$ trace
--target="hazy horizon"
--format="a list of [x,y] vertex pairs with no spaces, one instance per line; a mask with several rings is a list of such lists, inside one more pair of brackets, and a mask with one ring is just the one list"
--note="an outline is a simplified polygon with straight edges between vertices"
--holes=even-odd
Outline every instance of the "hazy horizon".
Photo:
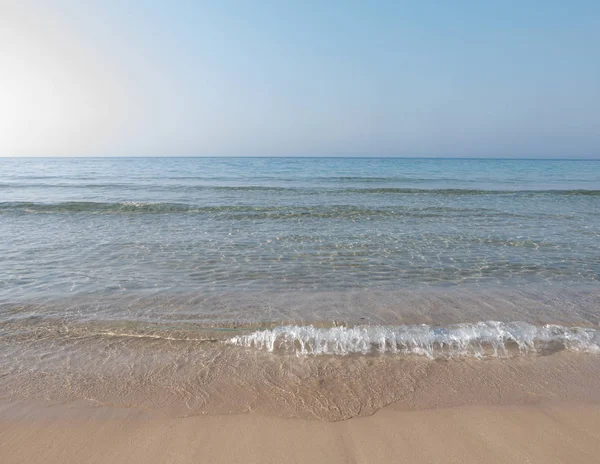
[[246,1],[192,4],[178,0],[170,3],[108,1],[82,4],[66,0],[52,2],[3,0],[0,6],[0,157],[161,157],[165,156],[200,157],[342,157],[600,159],[600,48],[600,5],[592,1],[558,2],[505,2],[501,5],[460,3],[453,5],[382,1],[365,4],[358,2],[262,2],[259,7]]
[[247,158],[268,159],[343,159],[395,159],[418,160],[488,160],[509,161],[513,160],[532,161],[600,161],[600,157],[555,157],[497,156],[498,157],[486,156],[430,156],[365,155],[252,155],[142,155],[42,155],[20,156],[0,155],[0,159],[109,159],[164,158],[169,159],[183,158],[218,159],[222,158],[241,159]]

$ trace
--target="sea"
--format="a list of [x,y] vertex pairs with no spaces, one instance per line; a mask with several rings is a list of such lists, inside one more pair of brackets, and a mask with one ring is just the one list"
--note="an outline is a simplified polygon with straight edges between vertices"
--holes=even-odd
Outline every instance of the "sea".
[[[425,377],[439,375],[447,387],[469,376],[465,369],[491,369],[501,386],[504,369],[522,369],[521,384],[553,385],[550,375],[529,375],[543,363],[596,363],[600,353],[600,160],[570,160],[353,158],[0,158],[0,397],[51,401],[84,400],[92,403],[170,409],[182,414],[264,411],[285,415],[333,420],[371,413],[398,400],[428,406],[441,401],[439,394],[420,394]],[[560,382],[543,394],[558,396]]]

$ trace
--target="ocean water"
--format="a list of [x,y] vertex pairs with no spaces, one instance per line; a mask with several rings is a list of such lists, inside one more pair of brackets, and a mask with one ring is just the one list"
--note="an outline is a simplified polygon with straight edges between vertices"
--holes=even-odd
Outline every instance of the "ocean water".
[[67,296],[135,292],[191,291],[198,294],[231,291],[297,291],[407,288],[420,285],[511,284],[516,282],[597,283],[600,278],[600,163],[596,161],[538,161],[382,159],[266,159],[150,158],[138,159],[0,159],[0,263],[0,294],[3,302],[61,298]]
[[[6,375],[0,379],[0,391],[61,399],[67,378],[72,397],[140,404],[149,394],[141,380],[134,402],[120,380],[124,371],[171,395],[160,403],[194,402],[193,411],[205,410],[214,399],[206,384],[218,378],[228,385],[253,384],[240,373],[251,358],[261,384],[274,373],[268,368],[285,360],[291,373],[301,368],[287,357],[315,357],[314,363],[366,363],[359,372],[374,378],[367,361],[354,358],[384,357],[377,362],[406,363],[408,358],[503,358],[544,355],[565,351],[595,356],[600,347],[600,161],[452,159],[226,158],[0,159],[0,364]],[[344,404],[380,404],[363,391],[355,390]],[[281,392],[296,388],[286,376],[276,382]],[[111,394],[97,386],[110,377],[116,385]],[[382,386],[381,405],[396,397]],[[353,361],[323,361],[343,355]],[[305,382],[314,372],[309,369],[300,376]],[[189,390],[192,377],[198,384]]]

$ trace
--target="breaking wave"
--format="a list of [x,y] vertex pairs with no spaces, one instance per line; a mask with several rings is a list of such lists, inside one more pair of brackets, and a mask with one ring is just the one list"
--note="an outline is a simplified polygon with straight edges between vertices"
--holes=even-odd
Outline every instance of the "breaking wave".
[[505,323],[493,321],[470,324],[458,324],[445,327],[437,327],[428,325],[384,326],[367,326],[320,328],[312,326],[283,326],[230,338],[227,343],[246,347],[299,355],[401,354],[426,356],[431,359],[453,357],[471,357],[506,356],[532,353],[545,354],[563,350],[591,353],[600,353],[600,331],[590,328],[567,327],[556,325],[537,326],[522,322]]

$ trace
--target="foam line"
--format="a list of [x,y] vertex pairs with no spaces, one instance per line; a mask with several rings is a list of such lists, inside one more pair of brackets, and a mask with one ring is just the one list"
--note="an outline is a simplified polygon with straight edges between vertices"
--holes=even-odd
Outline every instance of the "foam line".
[[366,326],[319,328],[312,326],[283,326],[230,338],[226,343],[276,352],[294,353],[298,355],[316,355],[383,354],[387,353],[423,355],[433,359],[443,357],[464,357],[507,356],[513,353],[524,354],[565,349],[589,353],[600,353],[600,331],[590,328],[567,327],[556,325],[537,326],[522,322],[513,322],[507,323],[492,321],[469,324],[458,324],[445,327],[437,327],[428,325],[396,326]]

